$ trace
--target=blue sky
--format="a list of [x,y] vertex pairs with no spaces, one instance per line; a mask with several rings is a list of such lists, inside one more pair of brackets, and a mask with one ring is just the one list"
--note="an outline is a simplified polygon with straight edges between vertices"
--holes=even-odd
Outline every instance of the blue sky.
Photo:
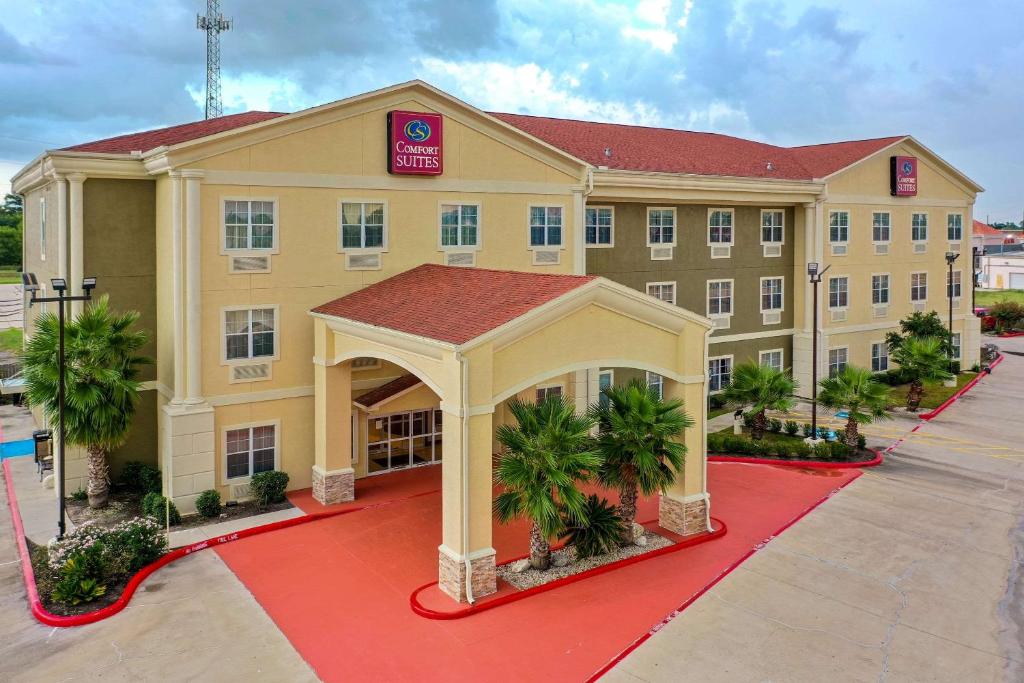
[[[422,78],[483,109],[655,125],[728,133],[786,145],[910,133],[987,188],[975,207],[976,218],[1020,220],[1024,205],[1020,159],[1024,158],[1024,4],[1017,0],[628,0],[303,0],[299,2],[222,0],[223,12],[234,19],[234,28],[223,36],[224,113],[253,109],[296,110],[413,78]],[[43,150],[115,134],[202,118],[205,51],[194,15],[206,9],[204,0],[168,0],[142,3],[123,0],[0,0],[0,85],[7,94],[0,103],[0,191],[5,191],[7,178]]]

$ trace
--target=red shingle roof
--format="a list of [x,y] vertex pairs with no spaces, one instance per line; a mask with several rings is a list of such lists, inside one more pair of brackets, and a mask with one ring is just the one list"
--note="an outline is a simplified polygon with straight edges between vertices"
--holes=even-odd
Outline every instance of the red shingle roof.
[[510,321],[595,279],[591,276],[559,275],[444,266],[435,264],[424,264],[315,308],[313,312],[333,316],[454,344],[463,344]]
[[365,408],[371,408],[421,383],[421,380],[416,376],[412,374],[406,374],[371,390],[354,399],[354,402]]
[[882,138],[821,144],[815,145],[787,148],[808,171],[813,178],[823,178],[907,137],[905,136],[892,136]]
[[135,151],[145,152],[161,146],[177,144],[286,115],[278,112],[251,111],[243,113],[228,115],[206,120],[183,124],[157,129],[127,134],[64,148],[65,151],[70,151],[126,154]]
[[977,220],[973,220],[973,234],[977,235],[996,236],[1003,236],[1007,234],[1003,231]]

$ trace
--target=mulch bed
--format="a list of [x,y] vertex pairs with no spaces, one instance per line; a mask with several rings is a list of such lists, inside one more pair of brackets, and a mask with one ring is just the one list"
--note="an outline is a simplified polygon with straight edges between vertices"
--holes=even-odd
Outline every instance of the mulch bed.
[[[68,499],[66,505],[67,514],[75,525],[80,525],[87,521],[91,521],[105,528],[109,528],[123,521],[143,516],[141,509],[141,497],[138,493],[123,491],[113,491],[110,496],[108,507],[95,510],[89,507],[87,501]],[[205,518],[197,514],[183,516],[180,524],[172,527],[172,531],[196,528],[203,526],[265,513],[288,509],[295,506],[286,499],[282,502],[260,508],[252,500],[234,505],[224,505],[219,517]]]
[[252,501],[242,502],[235,505],[223,506],[219,517],[205,518],[198,514],[183,516],[181,524],[172,527],[172,531],[177,530],[189,529],[255,515],[289,509],[295,507],[286,497],[285,501],[260,508]]
[[115,582],[106,584],[106,592],[95,600],[77,605],[66,605],[52,600],[50,596],[52,591],[51,582],[49,578],[52,574],[48,561],[48,553],[46,547],[35,544],[30,539],[26,538],[34,575],[40,600],[44,608],[53,614],[64,616],[78,615],[96,611],[113,604],[120,598],[131,577],[125,577]]

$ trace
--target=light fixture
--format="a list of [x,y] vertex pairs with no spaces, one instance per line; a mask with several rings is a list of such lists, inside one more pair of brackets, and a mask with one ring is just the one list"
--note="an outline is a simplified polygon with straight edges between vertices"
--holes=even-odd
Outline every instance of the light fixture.
[[819,266],[818,262],[809,262],[807,265],[807,274],[812,277],[817,274]]
[[51,283],[53,290],[59,292],[65,291],[67,288],[66,280],[63,278],[52,278]]
[[96,287],[97,281],[96,277],[84,277],[82,283],[82,287],[84,291],[89,292]]
[[947,264],[951,265],[959,258],[960,254],[952,252],[946,252],[945,257]]
[[23,272],[21,276],[24,290],[28,292],[33,292],[39,291],[40,287],[38,283],[38,279],[34,273]]

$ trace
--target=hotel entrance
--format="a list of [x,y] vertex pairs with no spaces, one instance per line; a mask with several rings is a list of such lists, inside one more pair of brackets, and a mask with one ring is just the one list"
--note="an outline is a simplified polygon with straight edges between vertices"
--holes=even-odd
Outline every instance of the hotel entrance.
[[374,474],[441,462],[442,456],[442,412],[439,408],[418,410],[368,416],[366,421],[367,445],[367,473]]

